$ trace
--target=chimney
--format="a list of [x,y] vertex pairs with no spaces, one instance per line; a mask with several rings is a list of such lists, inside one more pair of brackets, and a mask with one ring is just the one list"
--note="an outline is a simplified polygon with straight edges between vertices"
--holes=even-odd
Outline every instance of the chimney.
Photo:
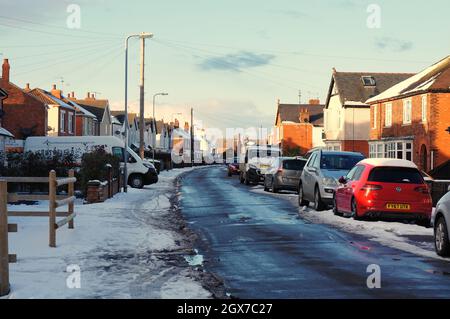
[[2,80],[4,84],[6,84],[10,82],[10,66],[9,61],[8,59],[4,59],[2,67]]
[[31,91],[30,84],[28,83],[26,83],[26,85],[24,89],[25,92],[30,92]]
[[320,99],[310,99],[309,102],[310,105],[320,105]]
[[308,109],[304,109],[306,108],[300,110],[300,114],[299,119],[300,123],[309,123],[310,121],[310,117]]
[[57,98],[60,99],[62,98],[62,91],[57,89],[56,84],[53,84],[53,87],[51,91],[51,94]]
[[177,119],[175,119],[174,124],[174,128],[178,129],[180,127],[179,120]]

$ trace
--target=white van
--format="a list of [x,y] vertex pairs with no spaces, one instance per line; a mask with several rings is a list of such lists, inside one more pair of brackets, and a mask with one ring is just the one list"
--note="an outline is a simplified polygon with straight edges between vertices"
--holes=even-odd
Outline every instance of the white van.
[[[79,136],[77,137],[30,137],[26,139],[24,147],[24,152],[33,152],[60,151],[74,154],[76,161],[81,164],[83,154],[91,151],[96,147],[102,146],[108,152],[120,158],[122,163],[124,156],[124,142],[117,137],[109,136]],[[128,148],[129,158],[127,169],[127,175],[128,184],[134,188],[141,188],[145,185],[150,185],[158,182],[158,175],[153,164],[140,158],[132,149]]]

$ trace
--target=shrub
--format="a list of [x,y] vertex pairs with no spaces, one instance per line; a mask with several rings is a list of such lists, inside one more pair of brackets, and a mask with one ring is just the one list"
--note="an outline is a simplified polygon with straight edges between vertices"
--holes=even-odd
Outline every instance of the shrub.
[[87,187],[87,183],[91,180],[97,180],[104,181],[108,179],[108,171],[107,164],[112,165],[113,173],[113,177],[118,177],[120,166],[120,160],[115,156],[109,153],[107,153],[103,147],[98,147],[93,151],[89,153],[85,153],[82,157],[81,169],[80,174],[81,190],[86,194]]

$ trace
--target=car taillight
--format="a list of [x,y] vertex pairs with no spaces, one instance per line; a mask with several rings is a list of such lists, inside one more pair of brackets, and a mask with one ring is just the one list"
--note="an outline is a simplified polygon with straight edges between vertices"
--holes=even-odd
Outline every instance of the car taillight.
[[430,193],[430,191],[428,187],[426,186],[421,186],[417,187],[413,190],[420,193],[429,195]]
[[282,173],[283,171],[283,169],[281,168],[280,169],[279,168],[277,172],[279,173]]
[[376,191],[381,190],[384,188],[380,185],[367,184],[365,185],[361,188],[361,190],[366,191]]

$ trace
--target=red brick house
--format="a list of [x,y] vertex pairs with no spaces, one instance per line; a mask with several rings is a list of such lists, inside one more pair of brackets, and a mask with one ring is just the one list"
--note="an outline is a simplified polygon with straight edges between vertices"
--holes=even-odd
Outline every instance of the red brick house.
[[278,102],[276,121],[271,143],[272,145],[279,145],[285,155],[299,155],[304,154],[312,148],[317,147],[321,147],[325,145],[323,139],[323,113],[324,105],[320,104],[320,100],[310,100],[309,104],[281,104]]
[[[75,136],[76,111],[74,107],[65,102],[61,90],[58,90],[55,84],[50,92],[39,88],[32,89],[28,93],[48,106],[48,136]],[[28,85],[26,89],[30,89]]]
[[414,74],[392,73],[354,72],[340,72],[333,68],[333,72],[326,101],[324,113],[324,122],[326,138],[326,146],[327,150],[360,152],[366,156],[369,155],[370,111],[370,106],[365,102],[370,98],[383,92],[402,81],[412,76]]
[[406,159],[414,162],[425,171],[430,171],[450,160],[450,135],[448,129],[450,125],[450,55],[444,59],[417,74],[394,86],[385,92],[370,99],[366,102],[371,106],[370,112],[371,116],[370,127],[370,156]]
[[10,65],[7,58],[5,59],[2,66],[2,77],[0,80],[0,88],[8,93],[8,98],[3,101],[2,127],[13,134],[16,139],[25,139],[30,136],[43,136],[47,135],[47,105],[32,95],[28,93],[23,89],[10,82]]

